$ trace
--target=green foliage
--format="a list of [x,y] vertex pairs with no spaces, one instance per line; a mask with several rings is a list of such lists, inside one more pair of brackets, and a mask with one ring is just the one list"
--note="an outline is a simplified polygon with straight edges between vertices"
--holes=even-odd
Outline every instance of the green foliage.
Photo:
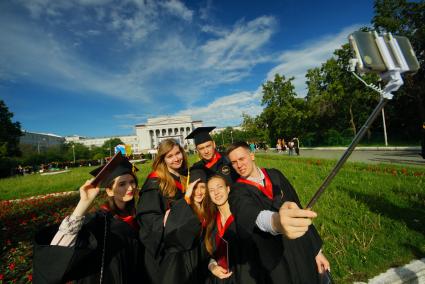
[[275,74],[274,81],[267,81],[263,86],[263,91],[262,104],[264,108],[259,120],[266,126],[269,131],[267,133],[270,145],[274,145],[278,138],[285,137],[291,137],[298,136],[302,128],[305,117],[303,110],[305,106],[304,100],[296,97],[295,89],[292,83],[294,79],[293,77],[286,79],[284,75]]
[[21,154],[19,150],[19,138],[22,134],[20,127],[20,122],[12,122],[13,113],[11,113],[3,100],[0,100],[0,155],[9,157],[18,156]]
[[416,74],[404,76],[404,84],[394,95],[386,110],[389,117],[388,126],[400,130],[400,136],[409,138],[418,141],[420,136],[420,130],[425,120],[425,51],[425,1],[387,0],[376,0],[374,4],[375,14],[372,20],[375,29],[382,32],[390,32],[394,34],[408,37],[415,51],[420,65],[420,69]]

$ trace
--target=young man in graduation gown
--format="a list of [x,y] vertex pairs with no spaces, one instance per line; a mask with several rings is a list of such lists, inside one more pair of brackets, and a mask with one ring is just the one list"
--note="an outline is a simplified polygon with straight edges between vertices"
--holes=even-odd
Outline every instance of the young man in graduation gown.
[[215,174],[219,174],[225,177],[228,183],[231,184],[239,177],[232,167],[227,157],[219,153],[216,149],[215,143],[209,133],[211,131],[216,127],[198,127],[189,134],[185,139],[194,139],[195,146],[201,160],[194,164],[190,169],[204,169],[210,177]]
[[244,142],[238,142],[231,145],[226,152],[233,167],[241,177],[233,184],[229,199],[230,207],[236,222],[239,237],[252,240],[255,248],[258,252],[257,269],[263,270],[267,283],[320,283],[320,273],[324,272],[329,269],[329,263],[321,251],[322,242],[311,220],[317,216],[315,212],[301,209],[300,201],[293,187],[280,171],[273,169],[261,169],[256,166],[254,154],[250,152],[249,146]]

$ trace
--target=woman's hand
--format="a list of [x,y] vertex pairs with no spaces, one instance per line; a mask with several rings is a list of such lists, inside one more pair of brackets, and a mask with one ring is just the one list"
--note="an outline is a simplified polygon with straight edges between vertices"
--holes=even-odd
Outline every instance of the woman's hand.
[[91,183],[92,180],[88,180],[79,188],[80,194],[80,200],[75,209],[72,215],[77,216],[84,216],[85,214],[88,210],[90,206],[98,194],[99,194],[100,190],[98,187],[94,187]]
[[186,200],[190,200],[191,197],[193,193],[193,191],[196,185],[200,180],[200,178],[198,178],[198,179],[189,184],[188,188],[187,189],[185,194],[185,198]]
[[211,263],[210,268],[211,273],[220,279],[223,279],[228,278],[232,275],[232,271],[229,271],[229,272],[225,269],[217,264],[212,264]]
[[321,249],[315,258],[317,266],[318,271],[319,273],[323,273],[327,270],[331,271],[330,270],[330,264],[329,262],[322,252],[322,250]]
[[163,221],[163,225],[165,228],[166,222],[170,213],[170,209],[169,209],[167,210],[166,210]]
[[87,202],[93,202],[93,201],[98,194],[99,194],[100,190],[98,187],[94,187],[91,183],[92,179],[91,180],[87,180],[80,188],[79,190],[80,192],[80,201]]

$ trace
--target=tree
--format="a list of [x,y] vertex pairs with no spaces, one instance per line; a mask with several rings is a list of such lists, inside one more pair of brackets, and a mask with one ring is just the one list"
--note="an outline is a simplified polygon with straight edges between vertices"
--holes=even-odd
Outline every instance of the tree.
[[404,85],[394,94],[394,98],[389,104],[389,110],[390,120],[394,127],[398,128],[402,136],[408,138],[418,139],[420,135],[420,129],[425,121],[425,82],[423,79],[425,76],[425,1],[416,1],[408,2],[405,0],[376,0],[374,4],[375,14],[372,20],[375,29],[381,32],[387,32],[408,37],[411,42],[414,49],[420,65],[420,69],[415,75],[404,75]]
[[0,155],[2,156],[9,157],[20,156],[21,154],[19,147],[19,139],[22,134],[21,128],[19,122],[12,122],[13,114],[8,109],[4,101],[0,99]]
[[292,83],[294,79],[293,77],[286,79],[284,75],[275,74],[275,77],[273,81],[268,81],[262,85],[263,90],[262,91],[263,95],[261,104],[265,107],[261,115],[261,120],[269,130],[268,135],[269,141],[271,145],[275,145],[276,140],[283,137],[287,138],[299,135],[302,130],[305,117],[303,111],[305,105],[304,100],[300,98],[296,98],[296,94],[295,89]]
[[[347,70],[349,60],[353,56],[347,43],[339,49],[335,50],[334,57],[327,60],[321,67],[308,70],[306,76],[307,80],[308,92],[306,99],[307,103],[309,125],[307,127],[309,133],[314,133],[313,135],[316,142],[329,144],[329,141],[334,141],[331,143],[343,144],[347,143],[357,132],[359,127],[364,123],[377,103],[379,95],[373,91],[367,88],[350,74]],[[364,76],[364,80],[376,84],[379,78],[375,75],[369,75]],[[334,139],[328,135],[334,136],[337,134],[342,139]]]
[[112,138],[110,139],[105,141],[103,145],[102,146],[104,153],[108,156],[112,156],[114,153],[114,147],[120,144],[125,144],[120,140],[122,139],[116,138]]

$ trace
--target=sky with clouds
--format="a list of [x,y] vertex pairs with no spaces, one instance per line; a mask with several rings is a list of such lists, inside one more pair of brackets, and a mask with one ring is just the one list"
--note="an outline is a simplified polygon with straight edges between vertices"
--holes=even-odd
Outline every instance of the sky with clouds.
[[306,95],[305,74],[307,69],[319,66],[330,57],[335,49],[346,43],[348,34],[362,26],[368,26],[373,16],[373,1],[350,1],[279,0],[273,1],[235,1],[119,0],[2,0],[0,4],[0,97],[14,114],[14,121],[20,121],[24,130],[62,135],[79,135],[93,137],[134,134],[134,125],[146,122],[147,118],[168,115],[191,115],[193,119],[203,121],[204,125],[235,126],[239,124],[243,112],[253,115],[261,113],[261,85],[277,73],[295,77],[294,84],[299,97]]

